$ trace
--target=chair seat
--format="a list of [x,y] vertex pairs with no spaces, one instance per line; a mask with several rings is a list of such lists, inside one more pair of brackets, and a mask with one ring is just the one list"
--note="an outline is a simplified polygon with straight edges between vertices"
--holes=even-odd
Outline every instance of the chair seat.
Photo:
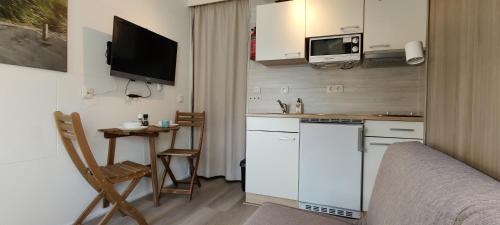
[[100,167],[105,177],[112,183],[118,183],[145,176],[145,175],[150,173],[150,168],[144,165],[129,161],[124,161],[124,162],[111,165],[105,166]]
[[198,150],[186,149],[169,149],[162,152],[158,153],[158,156],[176,156],[193,157],[199,155],[199,151]]

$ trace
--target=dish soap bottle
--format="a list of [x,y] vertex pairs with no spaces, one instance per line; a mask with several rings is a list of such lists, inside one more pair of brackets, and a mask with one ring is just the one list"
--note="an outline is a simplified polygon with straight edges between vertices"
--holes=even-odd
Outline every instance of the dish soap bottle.
[[299,114],[303,114],[304,112],[304,105],[301,99],[302,98],[298,98],[297,100],[296,107],[296,113]]

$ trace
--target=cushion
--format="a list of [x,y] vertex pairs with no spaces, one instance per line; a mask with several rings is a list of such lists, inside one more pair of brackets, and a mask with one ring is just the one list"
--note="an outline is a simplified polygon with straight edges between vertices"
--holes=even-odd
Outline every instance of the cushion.
[[379,169],[368,211],[366,224],[371,225],[400,225],[404,224],[433,225],[470,225],[474,224],[489,225],[500,225],[498,218],[498,210],[500,206],[500,183],[492,178],[438,151],[417,142],[408,142],[391,145],[386,152]]

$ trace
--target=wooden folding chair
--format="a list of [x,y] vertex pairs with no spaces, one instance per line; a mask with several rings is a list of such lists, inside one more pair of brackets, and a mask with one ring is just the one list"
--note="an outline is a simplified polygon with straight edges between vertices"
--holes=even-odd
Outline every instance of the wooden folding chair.
[[[165,168],[162,178],[161,187],[162,188],[160,193],[168,193],[188,195],[190,200],[192,199],[193,190],[195,181],[199,188],[201,184],[198,179],[197,172],[201,154],[204,136],[205,122],[205,112],[199,113],[189,113],[176,111],[175,123],[182,127],[195,128],[199,129],[199,140],[197,148],[193,149],[181,149],[175,148],[175,143],[176,135],[178,130],[174,130],[172,136],[171,146],[169,149],[157,154],[161,160]],[[190,172],[191,176],[190,179],[183,181],[176,179],[170,168],[170,163],[173,156],[182,157],[186,157],[190,167]],[[167,175],[169,176],[174,184],[175,188],[165,188],[164,186]],[[179,183],[189,185],[187,189],[178,188]]]
[[[146,221],[139,211],[128,203],[127,204],[126,199],[139,182],[141,178],[150,173],[150,169],[143,165],[128,161],[108,166],[99,166],[96,161],[92,153],[87,141],[80,118],[79,113],[73,113],[70,115],[65,115],[59,111],[54,113],[55,119],[60,136],[67,151],[71,159],[81,174],[85,179],[99,194],[94,198],[73,224],[80,225],[102,199],[107,199],[112,205],[111,210],[100,220],[99,225],[104,225],[109,221],[117,210],[131,217],[140,225],[147,225]],[[114,188],[114,184],[126,181],[131,181],[122,194],[118,193]],[[77,142],[83,159],[77,151],[74,144],[75,140]]]

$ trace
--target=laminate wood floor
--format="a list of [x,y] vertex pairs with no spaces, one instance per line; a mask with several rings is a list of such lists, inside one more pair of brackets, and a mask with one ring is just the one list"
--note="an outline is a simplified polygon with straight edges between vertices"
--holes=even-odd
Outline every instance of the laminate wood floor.
[[[202,186],[201,188],[195,188],[192,201],[189,201],[188,197],[180,195],[163,194],[160,200],[160,206],[155,208],[152,203],[151,196],[144,197],[131,203],[143,214],[150,225],[242,225],[246,220],[258,208],[255,206],[243,204],[245,194],[241,189],[241,184],[237,182],[229,183],[222,178],[210,180],[200,179]],[[136,223],[127,216],[121,216],[120,213],[116,213],[108,225],[132,225]],[[85,224],[86,225],[94,225],[99,223],[100,217]]]

